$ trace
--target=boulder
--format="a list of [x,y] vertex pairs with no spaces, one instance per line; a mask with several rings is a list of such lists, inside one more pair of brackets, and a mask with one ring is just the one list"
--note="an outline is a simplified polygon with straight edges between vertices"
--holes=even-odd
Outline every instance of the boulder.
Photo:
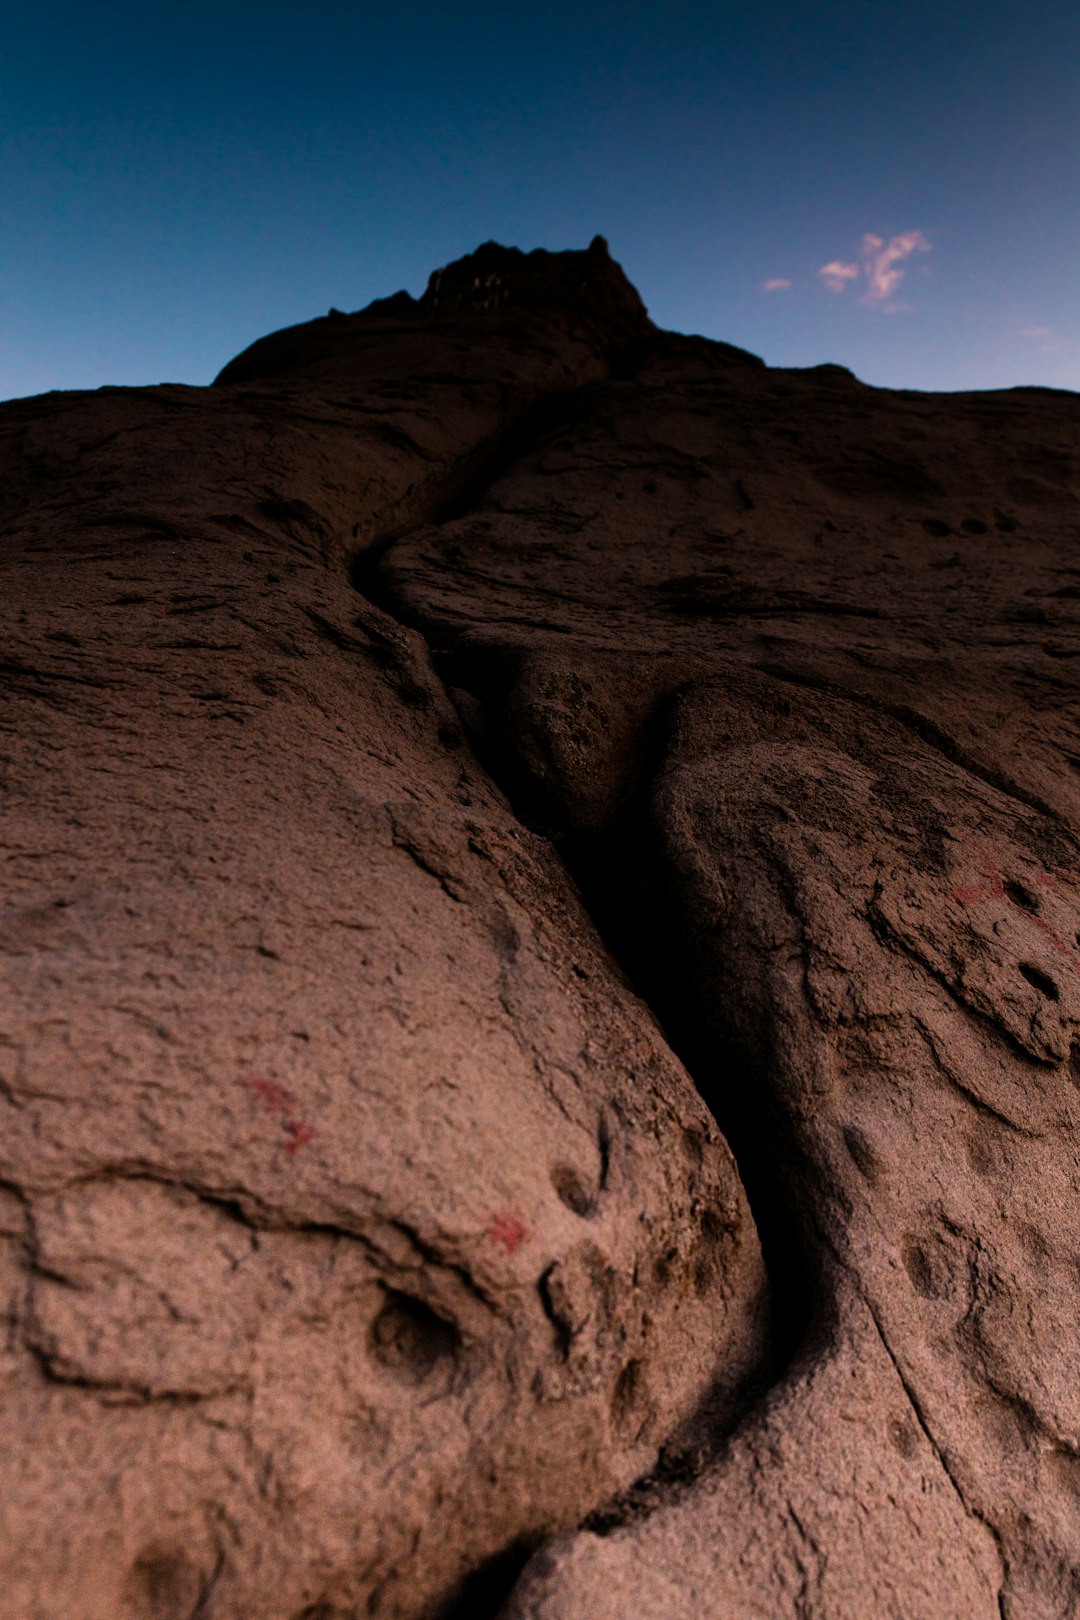
[[381,559],[383,598],[426,634],[447,677],[467,692],[476,744],[530,822],[551,837],[702,1090],[736,1153],[763,1240],[787,1370],[679,1495],[645,1493],[580,1537],[544,1550],[508,1615],[579,1620],[629,1611],[649,1617],[1001,1614],[1051,1620],[1080,1603],[1080,1408],[1075,1381],[1080,1002],[1080,798],[1074,718],[1080,627],[1074,551],[1080,400],[1040,389],[938,397],[870,389],[837,368],[774,372],[706,343],[655,334],[642,340],[637,373],[591,386],[454,520],[402,535]]
[[838,366],[780,371],[731,346],[657,331],[600,238],[583,254],[522,254],[489,244],[408,294],[259,340],[206,389],[107,390],[0,406],[0,490],[4,527],[2,1034],[5,1486],[0,1620],[480,1619],[918,1620],[954,1615],[1057,1620],[1080,1605],[1077,1151],[1080,1134],[1080,799],[1076,726],[1080,401],[1045,389],[937,396],[868,388]]
[[[389,340],[380,314],[332,376],[293,367],[204,390],[170,388],[50,397],[0,408],[7,620],[0,689],[4,787],[0,1069],[5,1471],[0,1507],[0,1613],[8,1620],[316,1620],[467,1612],[545,1536],[575,1524],[654,1465],[664,1443],[736,1409],[765,1352],[765,1282],[756,1234],[732,1156],[681,1063],[611,957],[552,845],[523,825],[474,755],[422,639],[355,593],[346,562],[359,541],[444,498],[550,388],[604,372],[622,335],[540,308],[517,336],[479,331],[467,315],[423,333],[425,376],[412,337]],[[571,256],[588,278],[597,254]]]

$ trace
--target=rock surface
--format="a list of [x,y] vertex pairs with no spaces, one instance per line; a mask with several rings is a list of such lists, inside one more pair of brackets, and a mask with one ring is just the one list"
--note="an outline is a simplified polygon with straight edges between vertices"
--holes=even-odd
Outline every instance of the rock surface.
[[657,332],[599,238],[585,254],[518,254],[489,245],[407,294],[264,339],[227,366],[214,389],[107,390],[0,406],[0,488],[8,626],[0,675],[4,778],[2,1263],[6,1292],[3,1620],[300,1620],[493,1614],[526,1553],[546,1537],[505,1606],[512,1620],[1057,1617],[1080,1610],[1080,1236],[1080,804],[1076,697],[1080,400],[1040,390],[940,397],[869,389],[838,368],[779,372],[726,345]]
[[[517,335],[435,317],[402,335],[396,375],[378,346],[312,384],[294,349],[287,381],[253,377],[212,391],[168,389],[34,400],[3,412],[5,493],[4,814],[2,1159],[5,1312],[1,1613],[78,1620],[426,1615],[469,1596],[461,1581],[587,1514],[654,1464],[661,1444],[696,1415],[728,1410],[763,1353],[764,1281],[756,1235],[729,1151],[654,1019],[617,972],[550,845],[520,824],[470,751],[422,641],[354,593],[342,562],[359,528],[392,526],[552,387],[607,367],[606,349],[586,317],[537,307]],[[604,252],[586,266],[622,286]]]
[[1080,1397],[1076,1388],[1080,966],[1076,688],[1080,400],[1034,390],[940,398],[867,389],[836,369],[773,373],[701,342],[660,335],[647,339],[637,375],[592,387],[456,521],[403,536],[382,559],[383,597],[427,634],[447,675],[476,694],[483,719],[478,745],[510,758],[518,799],[556,840],[694,1072],[739,1156],[799,1354],[765,1414],[747,1424],[691,1493],[659,1513],[546,1559],[514,1614],[594,1616],[619,1612],[618,1591],[637,1592],[637,1615],[1066,1615],[1080,1605]]

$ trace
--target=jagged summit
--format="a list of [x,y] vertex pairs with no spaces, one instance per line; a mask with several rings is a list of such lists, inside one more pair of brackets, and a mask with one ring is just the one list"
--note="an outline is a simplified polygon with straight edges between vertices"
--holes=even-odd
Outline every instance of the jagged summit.
[[353,315],[331,310],[328,315],[261,337],[225,366],[214,383],[229,384],[348,366],[359,351],[369,351],[373,340],[450,319],[457,321],[514,313],[552,320],[600,347],[615,346],[654,330],[642,300],[620,265],[612,258],[606,240],[598,234],[585,250],[550,251],[542,248],[527,252],[490,241],[463,257],[433,272],[423,295],[417,301],[406,290],[375,301]]
[[451,311],[483,312],[508,307],[559,306],[638,330],[649,322],[643,301],[619,264],[611,256],[606,238],[596,235],[585,251],[552,252],[541,248],[528,253],[490,241],[431,275],[419,306],[440,313]]
[[0,405],[3,829],[0,893],[0,1421],[0,1620],[450,1620],[676,1620],[1057,1619],[1080,1616],[1080,1245],[1076,1217],[1080,1144],[1080,396],[1036,390],[939,396],[866,387],[839,368],[775,369],[719,342],[655,330],[601,241],[580,253],[525,253],[488,243],[409,294],[268,336],[225,370],[224,385],[64,392]]

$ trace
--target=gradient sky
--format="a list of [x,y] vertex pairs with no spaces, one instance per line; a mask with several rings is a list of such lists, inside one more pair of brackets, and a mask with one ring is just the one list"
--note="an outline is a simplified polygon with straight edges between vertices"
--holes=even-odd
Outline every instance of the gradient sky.
[[1039,384],[1080,390],[1080,8],[1063,0],[901,0],[898,5],[761,0],[710,5],[449,3],[404,5],[89,3],[31,2],[9,10],[0,37],[0,397],[111,383],[208,382],[226,360],[263,332],[406,288],[419,294],[430,271],[490,238],[524,247],[582,247],[603,232],[660,325],[735,342],[780,365],[842,362],[872,384],[935,389]]

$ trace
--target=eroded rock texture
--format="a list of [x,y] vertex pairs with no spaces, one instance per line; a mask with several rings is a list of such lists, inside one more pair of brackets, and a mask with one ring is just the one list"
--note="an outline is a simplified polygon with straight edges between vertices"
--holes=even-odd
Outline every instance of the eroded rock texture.
[[[7,1338],[1,1612],[66,1620],[430,1614],[484,1561],[577,1521],[654,1462],[660,1444],[701,1406],[722,1409],[759,1360],[764,1286],[757,1241],[730,1154],[653,1018],[616,972],[551,846],[519,823],[471,753],[422,640],[354,593],[343,560],[365,524],[383,530],[471,473],[471,457],[549,389],[603,373],[621,334],[618,310],[595,322],[585,299],[579,312],[540,307],[515,325],[426,309],[344,322],[335,360],[287,353],[286,380],[259,375],[266,345],[234,364],[230,386],[48,398],[5,410],[7,636],[4,651],[3,1172]],[[597,271],[641,326],[635,298],[601,251]]]
[[268,337],[229,365],[215,386],[49,396],[0,408],[0,493],[4,516],[2,1044],[5,1487],[0,1615],[16,1620],[327,1620],[493,1613],[517,1564],[543,1540],[505,1609],[516,1620],[1062,1616],[1080,1610],[1080,1472],[1077,1022],[1080,1017],[1080,799],[1076,785],[1077,399],[1038,391],[937,397],[870,390],[837,368],[778,372],[727,346],[656,332],[600,241],[584,254],[522,256],[490,246],[432,278],[428,291]]
[[617,1592],[640,1592],[639,1614],[1016,1615],[1067,1615],[1080,1603],[1080,1411],[1074,1374],[1078,1331],[1076,1020],[1080,1012],[1075,693],[1078,401],[1036,392],[943,398],[874,392],[841,373],[774,374],[706,344],[661,335],[645,343],[636,377],[594,387],[458,521],[403,536],[383,561],[384,589],[443,651],[441,667],[481,696],[487,746],[510,757],[519,796],[559,842],[682,1048],[737,1149],[790,1304],[799,1307],[798,1250],[811,1279],[809,1313],[790,1372],[690,1493],[630,1527],[576,1542],[515,1613],[541,1615],[626,1613]]

